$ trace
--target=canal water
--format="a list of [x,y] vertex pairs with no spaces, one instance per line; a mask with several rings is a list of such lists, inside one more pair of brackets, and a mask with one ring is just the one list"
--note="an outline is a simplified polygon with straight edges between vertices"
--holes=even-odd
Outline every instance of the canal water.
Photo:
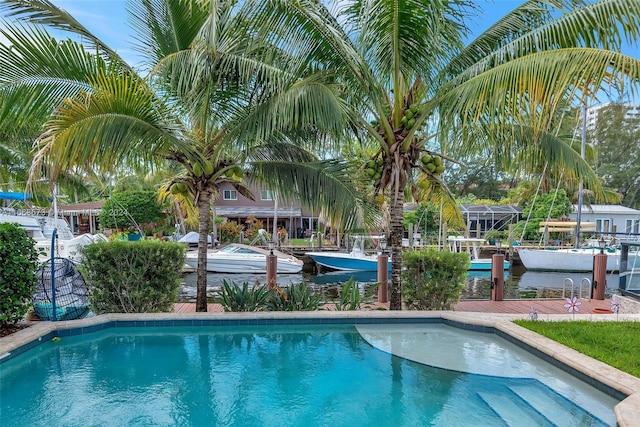
[[[513,266],[505,275],[504,299],[549,298],[560,298],[575,295],[589,298],[592,278],[590,273],[555,272],[527,271],[523,266]],[[350,272],[338,271],[337,272],[286,274],[278,275],[277,280],[279,285],[284,286],[294,283],[304,282],[331,298],[337,296],[340,286],[353,276],[363,292],[372,284],[377,281],[377,272]],[[491,299],[491,272],[473,272],[468,273],[461,299]],[[264,284],[266,280],[266,274],[224,274],[208,273],[207,284],[208,296],[216,296],[224,280],[241,285],[246,282],[252,285],[257,283]],[[196,294],[196,273],[184,274],[178,297],[178,302],[195,302]],[[606,298],[617,291],[618,285],[618,273],[608,273],[607,280]]]

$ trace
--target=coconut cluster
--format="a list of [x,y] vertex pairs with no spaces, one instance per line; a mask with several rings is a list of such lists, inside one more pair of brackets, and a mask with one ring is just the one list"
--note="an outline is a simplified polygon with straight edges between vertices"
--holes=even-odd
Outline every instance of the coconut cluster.
[[401,122],[402,126],[406,129],[412,129],[415,125],[417,117],[424,112],[424,107],[423,107],[416,103],[409,106],[405,111],[403,117],[401,118]]
[[170,193],[175,195],[180,194],[185,194],[189,191],[187,185],[181,182],[177,182],[172,185],[170,189]]
[[442,158],[439,156],[426,153],[421,156],[420,160],[425,168],[432,174],[437,176],[444,172],[445,168],[442,161]]
[[383,170],[383,162],[380,160],[370,160],[365,164],[365,168],[364,170],[368,177],[375,181],[379,180],[381,178]]
[[[191,187],[195,181],[199,181],[203,178],[213,182],[216,177],[214,177],[215,167],[213,162],[203,161],[201,162],[195,161],[188,164],[186,168],[190,168],[195,179],[191,178],[184,178],[180,181],[174,183],[170,189],[170,193],[175,195],[179,194],[188,195]],[[230,179],[237,181],[242,181],[244,173],[242,169],[239,165],[234,165],[225,172],[225,176]],[[224,167],[233,163],[229,160],[222,163],[219,167]]]

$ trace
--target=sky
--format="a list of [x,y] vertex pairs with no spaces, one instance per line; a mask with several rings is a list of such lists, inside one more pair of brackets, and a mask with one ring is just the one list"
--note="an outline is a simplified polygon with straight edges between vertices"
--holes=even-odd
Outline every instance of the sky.
[[[131,48],[132,37],[133,31],[127,26],[126,0],[52,0],[53,4],[67,11],[86,27],[104,41],[129,63],[137,64],[136,54]],[[476,0],[479,5],[483,8],[485,13],[469,24],[477,34],[518,6],[524,0]]]
[[[53,4],[67,11],[86,27],[104,41],[129,63],[137,64],[136,54],[131,48],[133,32],[127,24],[126,0],[52,0]],[[474,34],[478,35],[496,21],[525,1],[523,0],[476,0],[477,4],[483,9],[484,13],[468,23]],[[628,49],[624,52],[640,58],[640,49]]]
[[[126,11],[127,0],[50,0],[57,6],[67,11],[92,32],[118,53],[126,61],[134,65],[140,62],[137,54],[132,48],[133,32],[128,25],[128,15]],[[474,35],[478,35],[498,20],[524,2],[524,0],[474,0],[485,12],[468,23]],[[625,47],[622,52],[640,58],[640,48]],[[0,35],[0,42],[3,41]]]

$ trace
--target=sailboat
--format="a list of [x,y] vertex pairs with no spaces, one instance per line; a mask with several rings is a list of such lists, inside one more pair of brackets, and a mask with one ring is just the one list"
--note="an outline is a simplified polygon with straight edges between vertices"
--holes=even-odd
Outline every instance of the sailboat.
[[[529,270],[563,271],[580,272],[589,272],[593,271],[594,256],[598,253],[604,253],[608,254],[607,263],[607,271],[612,272],[619,271],[621,250],[615,247],[607,247],[603,239],[588,242],[586,246],[580,247],[580,237],[582,229],[581,218],[583,199],[583,185],[580,181],[578,194],[577,215],[575,226],[575,243],[574,248],[559,249],[555,248],[533,249],[518,249],[518,254],[523,265]],[[585,158],[587,110],[584,105],[581,149],[581,157]],[[570,223],[564,223],[566,227]]]

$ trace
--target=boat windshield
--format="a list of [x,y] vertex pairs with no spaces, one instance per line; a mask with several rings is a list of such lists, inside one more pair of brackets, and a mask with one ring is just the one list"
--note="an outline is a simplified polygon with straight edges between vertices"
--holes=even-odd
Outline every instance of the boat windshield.
[[218,252],[233,253],[241,253],[254,254],[257,252],[249,248],[243,247],[230,244],[219,250],[221,251]]

